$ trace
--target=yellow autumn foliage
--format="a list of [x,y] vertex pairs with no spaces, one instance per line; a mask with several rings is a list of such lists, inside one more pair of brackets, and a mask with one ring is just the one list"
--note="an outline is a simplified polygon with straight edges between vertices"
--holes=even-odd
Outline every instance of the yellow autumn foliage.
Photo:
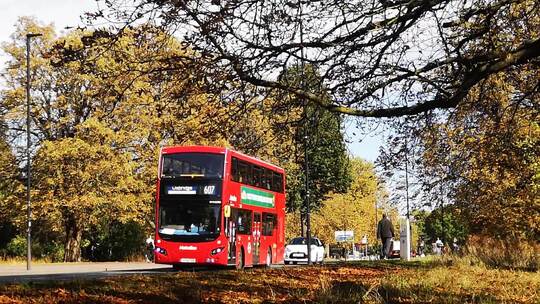
[[[311,219],[311,227],[312,235],[317,237],[327,244],[335,243],[335,231],[348,230],[354,231],[354,242],[359,243],[364,235],[367,237],[370,244],[376,244],[376,226],[383,211],[391,212],[391,208],[384,203],[380,201],[383,189],[380,188],[379,181],[375,173],[373,164],[358,158],[351,158],[349,168],[352,178],[352,182],[350,188],[346,193],[340,194],[334,193],[329,195],[319,210],[313,212]],[[300,220],[298,212],[287,214],[287,238],[290,239],[300,235]],[[395,221],[396,234],[398,228]]]

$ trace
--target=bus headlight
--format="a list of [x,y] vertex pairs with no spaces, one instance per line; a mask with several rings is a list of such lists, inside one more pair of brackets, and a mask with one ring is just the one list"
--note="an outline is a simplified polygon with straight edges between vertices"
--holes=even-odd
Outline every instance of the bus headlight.
[[167,255],[167,253],[166,249],[158,247],[156,247],[155,252],[158,253],[162,254],[163,255]]
[[220,248],[216,248],[212,250],[211,251],[211,255],[215,255],[224,251],[224,247],[218,247]]

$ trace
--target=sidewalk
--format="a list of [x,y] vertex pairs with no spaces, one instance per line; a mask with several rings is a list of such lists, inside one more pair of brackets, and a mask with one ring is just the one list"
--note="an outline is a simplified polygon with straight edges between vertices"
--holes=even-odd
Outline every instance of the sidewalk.
[[0,282],[43,280],[69,279],[78,278],[89,278],[123,274],[132,274],[154,272],[164,272],[172,269],[170,265],[164,265],[140,262],[105,262],[101,263],[83,262],[81,263],[70,263],[32,264],[31,270],[26,270],[26,264],[4,265],[0,264]]

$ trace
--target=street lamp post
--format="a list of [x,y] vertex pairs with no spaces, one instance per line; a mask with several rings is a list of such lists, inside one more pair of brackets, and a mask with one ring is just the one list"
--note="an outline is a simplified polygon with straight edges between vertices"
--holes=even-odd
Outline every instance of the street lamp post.
[[409,199],[409,192],[408,173],[408,147],[407,138],[405,138],[405,170],[406,196],[406,208],[407,212],[406,216],[408,220],[410,220],[410,216]]
[[[406,205],[407,211],[406,215],[405,224],[404,235],[400,235],[400,238],[405,237],[405,243],[402,247],[401,253],[401,257],[408,261],[411,257],[410,253],[411,249],[411,233],[410,218],[409,195],[408,171],[408,144],[407,137],[405,137],[405,171]],[[403,245],[403,240],[400,240]]]
[[443,243],[444,244],[446,240],[445,237],[445,232],[444,213],[444,201],[442,183],[442,178],[439,185],[440,195],[440,199],[441,217],[441,232],[442,234],[441,239]]
[[26,75],[26,95],[27,99],[26,106],[27,113],[26,122],[27,139],[26,144],[27,176],[27,187],[26,191],[27,205],[27,270],[31,270],[31,197],[30,193],[31,183],[31,170],[30,147],[30,44],[31,38],[40,36],[43,34],[31,33],[26,34]]
[[[311,233],[310,212],[310,208],[309,185],[309,169],[308,152],[308,148],[309,138],[306,134],[305,153],[305,184],[306,190],[305,188],[306,218],[306,227],[307,249],[308,265],[311,265]],[[306,133],[308,132],[309,124],[306,128]]]
[[[309,169],[308,148],[309,142],[309,134],[310,122],[308,110],[307,108],[308,104],[304,96],[304,107],[305,121],[304,148],[305,172],[305,193],[306,215],[306,228],[307,250],[307,260],[308,265],[311,265],[311,233],[310,212]],[[302,8],[302,3],[300,0],[299,5],[299,10],[300,22],[299,27],[300,35],[299,35],[301,47],[300,49],[301,69],[301,77],[300,82],[301,88],[305,90],[305,67],[304,54],[303,35]]]

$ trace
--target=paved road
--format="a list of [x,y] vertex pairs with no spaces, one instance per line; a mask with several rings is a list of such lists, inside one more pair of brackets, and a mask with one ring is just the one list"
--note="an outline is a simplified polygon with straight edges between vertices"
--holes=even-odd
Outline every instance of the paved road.
[[171,266],[167,265],[161,265],[150,263],[135,263],[113,262],[108,262],[104,263],[68,263],[46,264],[33,264],[31,270],[27,272],[25,264],[13,265],[0,265],[0,284],[19,282],[48,281],[62,280],[85,279],[101,278],[111,276],[139,274],[151,274],[164,273],[173,271]]
[[[26,271],[26,264],[8,265],[4,265],[0,264],[0,284],[5,284],[23,282],[42,282],[47,281],[93,279],[116,276],[142,274],[151,275],[162,274],[176,271],[169,265],[163,265],[150,263],[136,262],[111,262],[97,263],[63,263],[41,264],[33,264],[30,271]],[[304,264],[297,265],[272,265],[271,268],[288,267],[296,267]],[[203,270],[208,268],[200,268],[192,269],[190,270]],[[329,260],[325,263],[331,263],[336,261]]]

